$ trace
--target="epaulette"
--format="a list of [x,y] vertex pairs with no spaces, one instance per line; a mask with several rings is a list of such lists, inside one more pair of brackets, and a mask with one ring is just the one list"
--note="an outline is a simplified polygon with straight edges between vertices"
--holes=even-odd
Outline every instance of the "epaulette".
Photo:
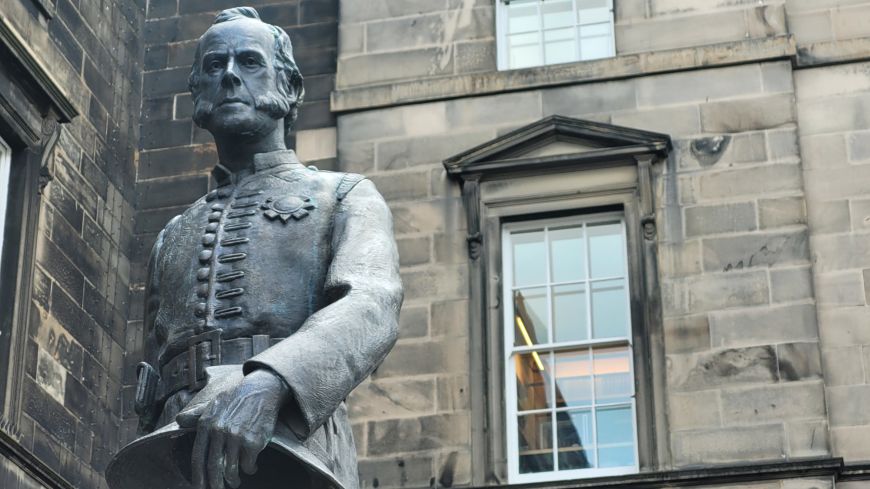
[[353,188],[360,182],[366,179],[366,177],[362,175],[353,173],[346,173],[341,179],[336,189],[336,199],[341,202]]

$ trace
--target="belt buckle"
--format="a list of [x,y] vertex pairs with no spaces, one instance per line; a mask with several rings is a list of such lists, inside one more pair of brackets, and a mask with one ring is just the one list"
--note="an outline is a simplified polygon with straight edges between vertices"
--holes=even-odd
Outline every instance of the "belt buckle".
[[[209,361],[210,366],[221,365],[221,347],[220,340],[222,332],[220,328],[189,337],[188,340],[188,386],[191,391],[199,390],[204,384],[205,379],[199,380],[198,375],[199,371],[197,359],[198,348],[200,344],[208,343],[208,352],[204,359]],[[204,371],[205,365],[202,366]]]

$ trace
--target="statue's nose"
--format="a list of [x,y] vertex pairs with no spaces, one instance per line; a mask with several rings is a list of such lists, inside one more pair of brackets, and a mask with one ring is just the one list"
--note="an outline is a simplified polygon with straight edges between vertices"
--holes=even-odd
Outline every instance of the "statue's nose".
[[232,57],[228,62],[228,64],[221,82],[224,88],[232,88],[237,87],[241,85],[241,80],[236,73],[237,65]]

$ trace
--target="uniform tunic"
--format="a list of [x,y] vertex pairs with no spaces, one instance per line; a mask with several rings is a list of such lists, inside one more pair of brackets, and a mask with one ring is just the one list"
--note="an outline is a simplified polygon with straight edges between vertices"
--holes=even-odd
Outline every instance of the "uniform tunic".
[[[220,329],[220,341],[237,340],[266,334],[269,347],[244,361],[244,373],[264,367],[279,375],[290,388],[292,399],[289,414],[281,418],[301,440],[312,441],[316,454],[348,489],[357,487],[355,451],[344,404],[345,397],[381,362],[396,340],[398,312],[403,298],[390,211],[371,182],[353,174],[319,171],[301,165],[292,150],[254,155],[254,169],[233,175],[216,167],[215,176],[220,186],[196,202],[162,230],[152,251],[146,295],[146,356],[159,371],[166,386],[189,374],[176,368],[188,356],[190,338]],[[153,413],[158,427],[171,421],[197,388],[186,387],[166,394],[163,413]]]

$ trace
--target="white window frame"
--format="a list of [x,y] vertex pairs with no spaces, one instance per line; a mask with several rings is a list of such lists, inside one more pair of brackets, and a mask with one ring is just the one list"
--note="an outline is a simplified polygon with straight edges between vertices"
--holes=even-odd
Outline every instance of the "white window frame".
[[[504,313],[504,346],[506,449],[508,461],[508,475],[510,483],[529,483],[571,479],[625,475],[639,472],[639,454],[635,367],[632,341],[633,331],[630,296],[631,289],[625,216],[621,211],[550,219],[537,219],[508,223],[502,225],[502,301]],[[516,376],[514,355],[534,351],[556,351],[586,347],[594,349],[610,346],[627,346],[632,384],[631,402],[634,454],[634,466],[623,467],[558,470],[558,456],[554,457],[553,471],[523,474],[519,472],[518,421]],[[514,347],[513,261],[511,233],[563,225],[590,224],[601,222],[612,222],[619,219],[622,228],[625,289],[628,327],[627,337],[616,339],[590,340],[540,344],[533,347]],[[547,244],[547,270],[548,326],[551,339],[553,326],[552,318],[550,248]],[[557,427],[551,425],[552,449],[557,450]],[[554,404],[548,408],[554,421],[556,411],[571,411],[572,407],[558,408]],[[593,432],[597,432],[596,409],[592,409],[593,415]],[[592,315],[591,308],[587,308],[587,315]],[[555,382],[555,376],[551,375],[551,382]],[[589,265],[587,248],[587,270]],[[550,242],[545,236],[545,244]]]
[[0,137],[0,256],[2,258],[3,250],[5,223],[9,193],[9,181],[11,169],[11,147]]
[[[502,71],[507,70],[533,68],[534,66],[519,68],[510,68],[510,59],[507,6],[511,3],[522,2],[537,2],[539,23],[538,30],[540,45],[541,64],[535,66],[547,66],[545,55],[545,44],[543,38],[543,16],[541,12],[541,4],[548,0],[496,0],[496,17],[497,59],[498,70]],[[582,25],[578,18],[578,9],[577,2],[582,0],[572,0],[575,55],[574,60],[566,63],[585,61],[581,56],[581,39],[578,31]],[[615,35],[615,20],[613,0],[608,0],[609,18],[609,23],[611,34],[610,41],[610,56],[595,59],[603,59],[616,56]]]

